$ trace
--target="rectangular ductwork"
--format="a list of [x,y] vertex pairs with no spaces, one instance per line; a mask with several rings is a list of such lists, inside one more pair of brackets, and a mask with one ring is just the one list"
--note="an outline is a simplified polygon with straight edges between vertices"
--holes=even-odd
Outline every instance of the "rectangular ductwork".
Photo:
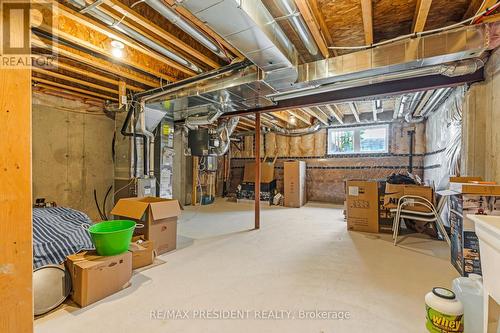
[[298,68],[298,81],[286,90],[291,90],[353,80],[365,77],[372,77],[389,73],[399,72],[443,64],[466,59],[483,57],[485,51],[490,50],[498,45],[499,24],[483,24],[485,25],[468,26],[435,34],[407,39],[365,50],[301,65]]
[[297,79],[297,51],[291,42],[269,12],[261,0],[242,0],[238,1],[232,0],[184,0],[178,2],[215,31],[243,54],[264,72],[264,80],[277,91],[287,87]]

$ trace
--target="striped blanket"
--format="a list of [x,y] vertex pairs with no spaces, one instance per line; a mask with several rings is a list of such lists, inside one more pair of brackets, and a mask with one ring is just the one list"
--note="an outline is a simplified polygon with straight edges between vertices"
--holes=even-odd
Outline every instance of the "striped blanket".
[[35,269],[42,266],[52,264],[61,264],[65,259],[67,255],[74,254],[82,250],[87,250],[94,249],[90,236],[87,231],[80,226],[83,224],[92,224],[91,220],[86,214],[69,208],[59,207],[51,208],[33,208],[33,245],[34,267]]

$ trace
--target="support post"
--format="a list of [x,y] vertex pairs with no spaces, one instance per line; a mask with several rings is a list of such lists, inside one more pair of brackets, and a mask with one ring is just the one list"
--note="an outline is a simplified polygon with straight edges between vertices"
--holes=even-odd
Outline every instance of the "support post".
[[260,229],[260,194],[261,172],[261,167],[260,169],[261,163],[260,159],[261,141],[260,137],[261,135],[261,117],[260,113],[256,113],[255,116],[255,184],[254,189],[255,193],[254,198],[255,196],[255,229]]
[[0,332],[11,333],[17,332],[28,333],[33,331],[33,304],[32,281],[33,266],[32,229],[32,194],[31,159],[31,68],[0,68],[0,123],[2,128],[0,132],[0,250]]

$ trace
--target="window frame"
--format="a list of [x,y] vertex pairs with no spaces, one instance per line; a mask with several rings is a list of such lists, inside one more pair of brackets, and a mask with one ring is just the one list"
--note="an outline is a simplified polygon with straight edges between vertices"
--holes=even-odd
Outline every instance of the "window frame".
[[[369,155],[374,154],[388,154],[390,149],[389,145],[390,141],[390,131],[389,124],[378,124],[374,125],[367,125],[346,127],[342,127],[328,128],[327,133],[327,155],[361,155],[365,154]],[[362,130],[369,129],[373,129],[376,128],[385,128],[386,132],[385,139],[385,151],[361,151],[361,142],[360,134]],[[330,151],[331,139],[331,133],[340,131],[353,131],[353,144],[354,150],[351,152],[334,152]]]

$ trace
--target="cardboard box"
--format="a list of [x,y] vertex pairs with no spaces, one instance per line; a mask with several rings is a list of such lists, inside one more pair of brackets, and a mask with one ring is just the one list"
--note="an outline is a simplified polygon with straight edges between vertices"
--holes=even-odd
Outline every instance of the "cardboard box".
[[136,228],[135,233],[144,235],[145,239],[153,241],[157,255],[176,249],[177,227],[177,219],[181,212],[181,206],[177,200],[166,199],[154,197],[146,197],[142,198],[130,198],[120,199],[116,204],[111,213],[116,216],[123,218],[131,219],[145,225],[143,229]]
[[347,220],[347,226],[348,230],[377,233],[378,231],[378,219],[379,215],[378,210],[378,185],[376,181],[356,180],[348,180],[346,183]]
[[[274,179],[274,172],[275,162],[261,162],[261,183],[271,183]],[[243,182],[255,182],[255,162],[246,162],[244,168]]]
[[449,182],[452,183],[466,183],[473,182],[482,181],[482,177],[468,176],[452,176],[449,178]]
[[500,195],[500,185],[488,184],[463,183],[457,183],[451,182],[449,190],[459,193],[467,194],[488,195],[486,196],[495,195]]
[[296,160],[292,161],[284,161],[284,206],[289,207],[295,207],[297,208],[303,206],[307,202],[306,183],[306,163],[303,161],[299,161]]
[[99,256],[93,251],[89,251],[78,254],[68,256],[66,262],[67,269],[71,276],[73,289],[71,295],[73,301],[82,307],[92,304],[129,286],[129,282],[132,275],[132,252],[127,252],[114,256]]
[[[384,204],[385,208],[389,209],[393,209],[397,208],[398,201],[402,196],[409,195],[419,196],[424,198],[428,200],[432,203],[434,203],[434,196],[433,189],[428,186],[413,185],[405,184],[394,184],[386,183],[384,199]],[[426,206],[409,204],[405,206],[405,209],[410,210],[426,212],[430,211],[425,207]]]
[[390,208],[386,208],[384,205],[385,197],[386,180],[377,180],[378,190],[378,233],[388,233],[392,234],[393,232],[392,228],[395,214],[390,211]]
[[154,262],[155,253],[154,255],[154,241],[150,240],[143,240],[144,236],[136,236],[132,238],[132,242],[129,247],[129,250],[132,254],[132,269],[136,269],[150,265]]

